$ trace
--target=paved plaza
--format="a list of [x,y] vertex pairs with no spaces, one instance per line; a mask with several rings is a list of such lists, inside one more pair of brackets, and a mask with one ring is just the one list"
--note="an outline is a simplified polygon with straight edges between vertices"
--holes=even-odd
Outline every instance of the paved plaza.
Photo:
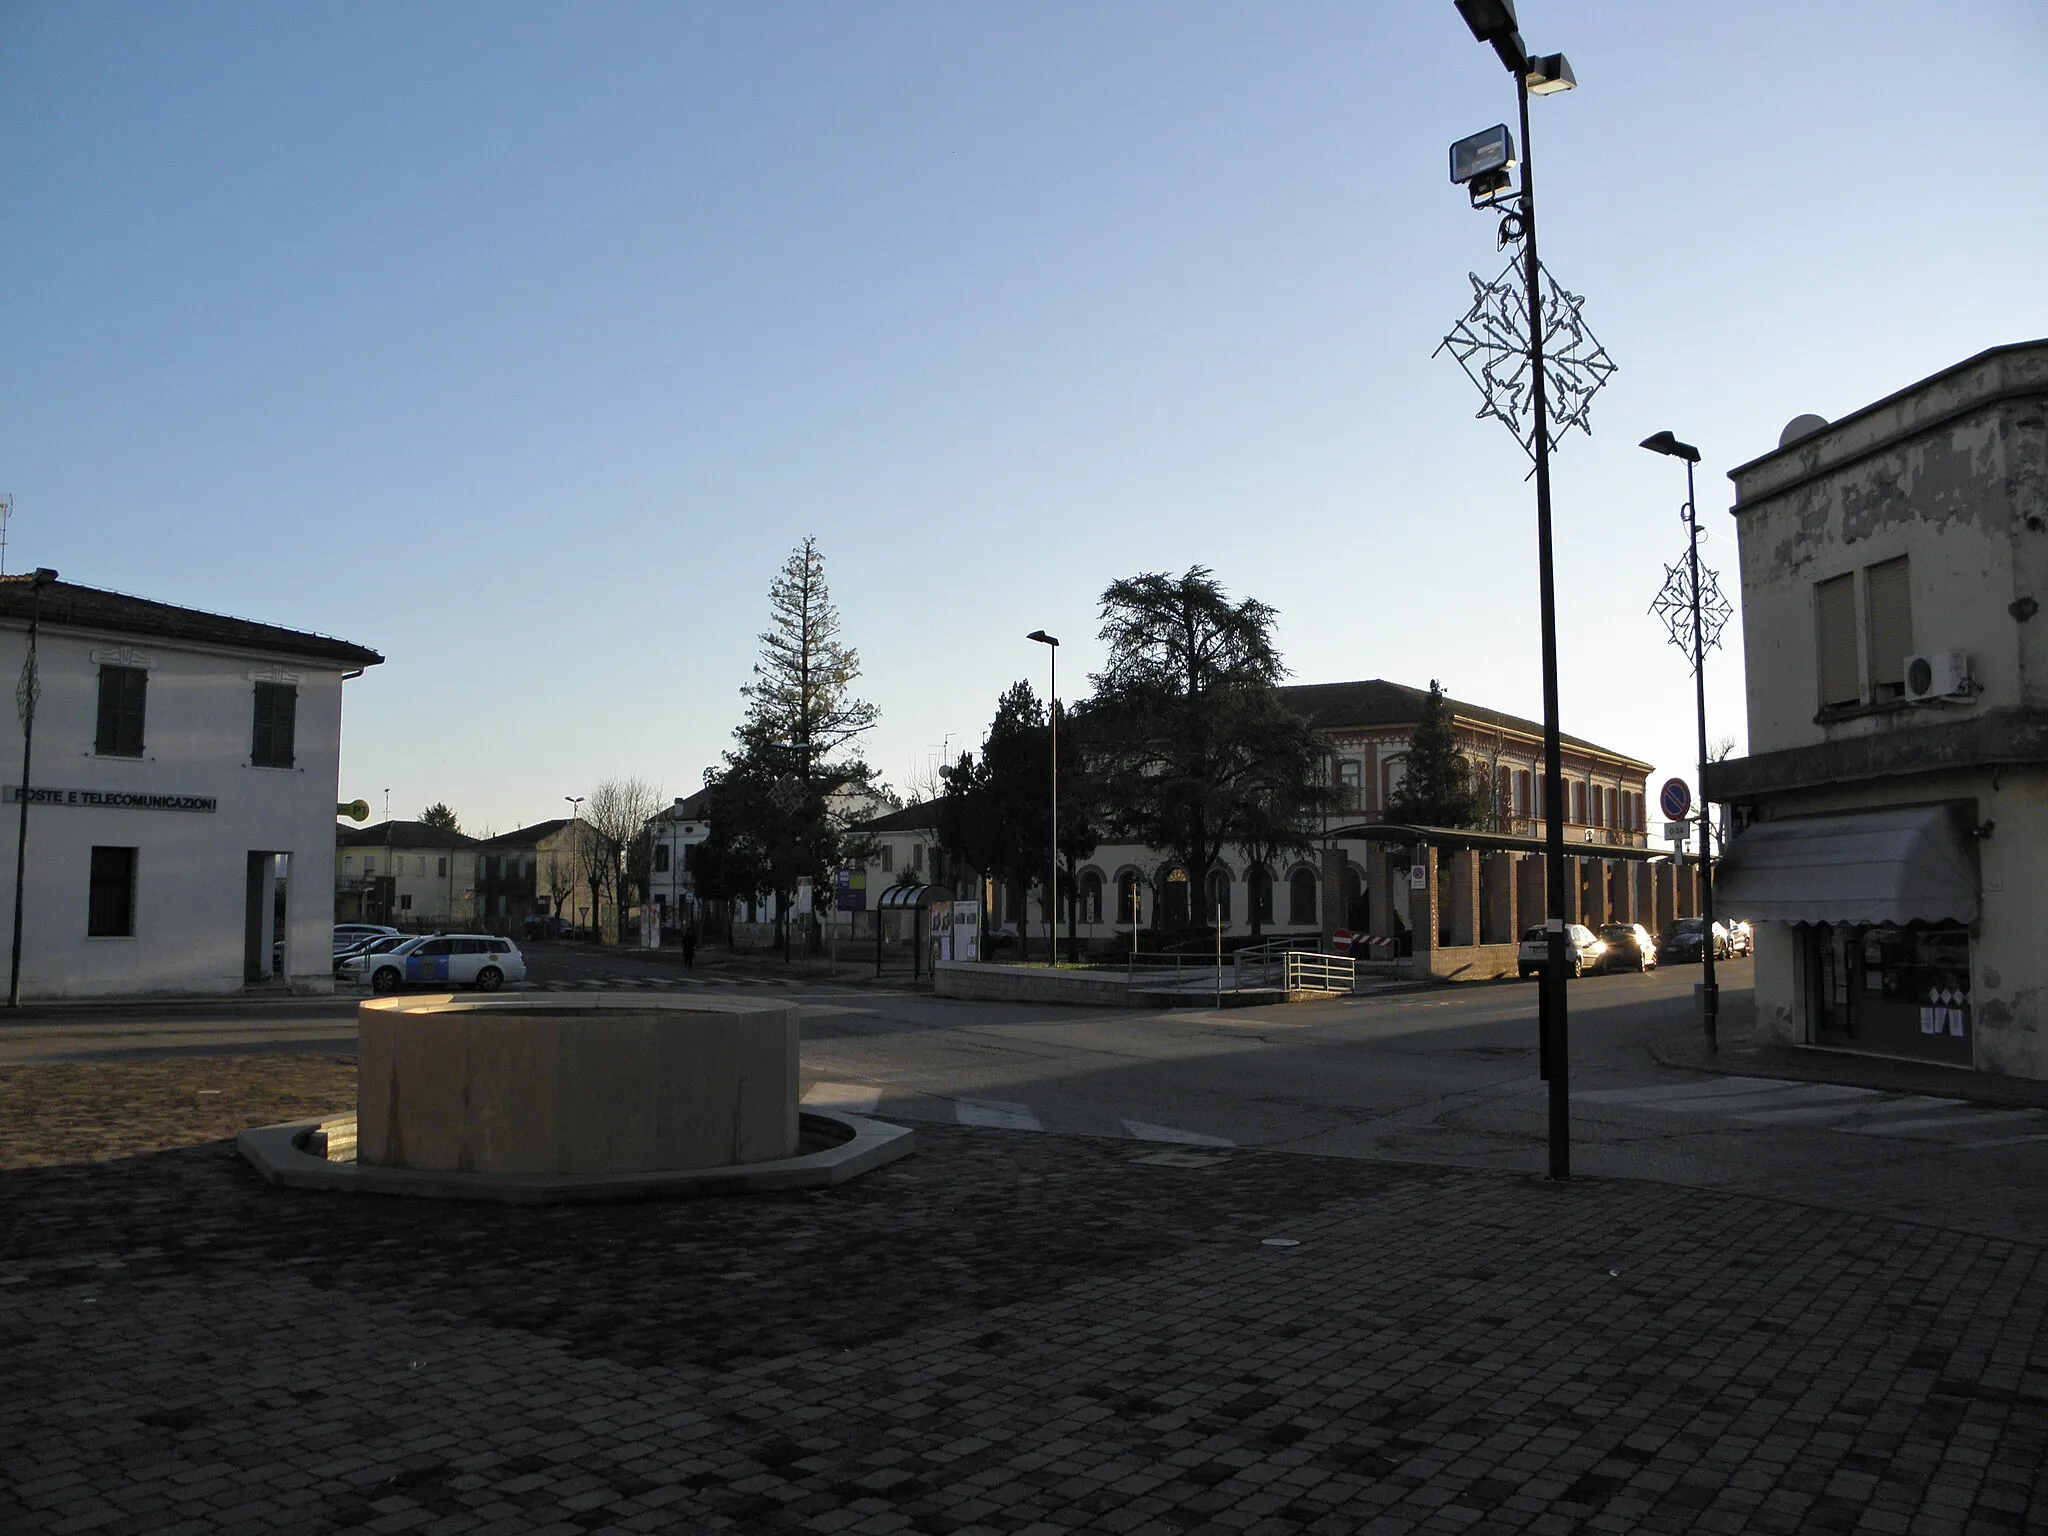
[[353,1064],[327,1057],[272,1055],[0,1068],[0,1528],[12,1532],[664,1531],[967,1532],[2004,1532],[2048,1527],[2048,1275],[2040,1232],[1997,1237],[1744,1195],[1606,1179],[1557,1186],[1517,1174],[965,1126],[919,1125],[917,1155],[836,1191],[545,1211],[278,1191],[260,1183],[223,1139],[240,1126],[349,1106]]

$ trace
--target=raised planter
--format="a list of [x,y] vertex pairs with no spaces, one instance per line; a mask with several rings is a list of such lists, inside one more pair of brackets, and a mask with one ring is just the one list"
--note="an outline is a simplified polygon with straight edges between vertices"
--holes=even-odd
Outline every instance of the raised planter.
[[703,1169],[787,1159],[799,1150],[797,1009],[784,1005],[720,999],[544,994],[509,998],[393,997],[367,1000],[359,1008],[357,1160],[364,1167],[497,1175],[640,1174]]

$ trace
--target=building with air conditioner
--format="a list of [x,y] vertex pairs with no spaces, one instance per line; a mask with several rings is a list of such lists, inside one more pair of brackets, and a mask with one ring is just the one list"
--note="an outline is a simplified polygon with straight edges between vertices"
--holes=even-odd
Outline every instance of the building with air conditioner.
[[17,853],[22,873],[19,964],[21,999],[236,993],[250,986],[331,992],[335,825],[343,681],[382,660],[374,651],[340,640],[59,581],[0,576],[0,673],[22,680],[33,635],[35,656],[30,769],[25,810],[22,765],[27,710],[9,708],[0,735],[0,940],[12,969]]
[[1755,922],[1759,1030],[1780,1043],[1899,1056],[2036,1078],[2048,1077],[2048,615],[2048,340],[1994,348],[1833,422],[1806,415],[1788,425],[1776,449],[1732,471],[1740,557],[1750,756],[1709,767],[1707,797],[1732,806],[1737,828],[1716,884],[1719,910]]

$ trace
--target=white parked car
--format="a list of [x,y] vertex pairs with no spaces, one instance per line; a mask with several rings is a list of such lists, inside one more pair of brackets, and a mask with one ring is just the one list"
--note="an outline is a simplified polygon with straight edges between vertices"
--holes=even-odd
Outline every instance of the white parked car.
[[390,992],[404,986],[466,986],[493,992],[508,982],[524,981],[527,972],[523,956],[512,940],[488,934],[425,935],[408,941],[389,951],[352,957],[344,962],[337,979],[367,984],[376,992]]
[[[1575,979],[1587,971],[1605,969],[1607,945],[1588,928],[1579,924],[1566,924],[1565,929],[1567,974]],[[1540,925],[1525,931],[1518,952],[1518,972],[1523,979],[1540,972],[1548,961],[1549,931]]]
[[399,934],[399,929],[388,925],[364,923],[341,923],[333,926],[333,947],[336,952],[351,948],[367,940],[381,936]]

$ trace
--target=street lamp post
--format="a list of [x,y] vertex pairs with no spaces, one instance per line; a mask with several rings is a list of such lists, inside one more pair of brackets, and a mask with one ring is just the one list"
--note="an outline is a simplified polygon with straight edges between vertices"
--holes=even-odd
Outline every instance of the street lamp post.
[[[571,864],[573,901],[575,875],[581,855],[578,813],[580,806],[586,797],[564,795],[565,800],[571,804],[572,811],[571,822],[571,836],[569,853]],[[575,937],[572,929],[571,938]]]
[[19,790],[19,808],[8,1007],[19,1008],[25,881],[25,855],[31,787],[31,768],[33,723],[40,690],[38,663],[39,618],[43,591],[59,578],[54,569],[38,567],[31,578],[31,613],[24,667],[17,693],[24,733],[22,769]]
[[1050,960],[1057,967],[1058,892],[1058,751],[1057,651],[1060,641],[1041,629],[1030,633],[1026,639],[1048,646],[1050,663],[1050,701],[1048,713],[1051,766],[1051,863],[1047,905]]
[[1705,792],[1708,753],[1704,690],[1705,627],[1703,621],[1698,522],[1694,489],[1694,467],[1701,457],[1697,447],[1678,441],[1667,429],[1642,441],[1641,448],[1683,460],[1686,466],[1687,492],[1684,515],[1688,531],[1688,572],[1685,584],[1695,678],[1699,778],[1698,817],[1703,919],[1703,977],[1702,998],[1704,1031],[1710,1050],[1717,1049],[1718,995],[1715,962],[1713,880],[1708,801]]
[[[1563,921],[1566,899],[1557,637],[1541,269],[1538,252],[1529,109],[1532,86],[1539,95],[1572,88],[1575,81],[1561,54],[1533,60],[1525,51],[1511,0],[1454,0],[1475,39],[1491,46],[1515,80],[1522,145],[1519,214],[1528,326],[1527,340],[1537,503],[1544,744],[1547,962],[1540,977],[1540,1033],[1548,1090],[1549,1176],[1559,1181],[1570,1177],[1566,937]],[[1504,166],[1495,171],[1500,189],[1506,186]],[[1479,204],[1484,188],[1473,185],[1474,202]]]

